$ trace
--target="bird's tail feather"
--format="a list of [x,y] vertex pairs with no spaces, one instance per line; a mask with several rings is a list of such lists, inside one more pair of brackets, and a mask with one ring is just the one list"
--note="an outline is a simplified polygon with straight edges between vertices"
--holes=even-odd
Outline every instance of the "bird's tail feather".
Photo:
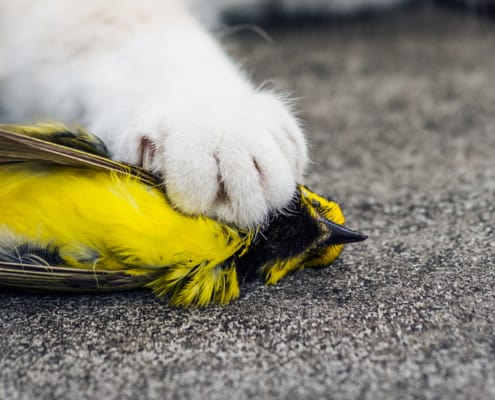
[[140,288],[144,288],[147,283],[155,278],[154,273],[139,275],[129,275],[122,271],[117,271],[96,269],[85,269],[73,268],[62,266],[52,266],[36,264],[22,264],[11,262],[6,262],[0,261],[0,286],[7,288],[25,289],[33,291],[38,291],[49,292],[49,291],[82,293],[87,292],[93,293],[98,292],[119,291]]

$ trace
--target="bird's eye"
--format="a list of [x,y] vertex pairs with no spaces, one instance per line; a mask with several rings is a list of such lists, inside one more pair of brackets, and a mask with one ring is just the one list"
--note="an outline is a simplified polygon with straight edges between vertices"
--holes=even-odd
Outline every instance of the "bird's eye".
[[314,199],[311,203],[314,208],[319,208],[321,205],[319,201]]

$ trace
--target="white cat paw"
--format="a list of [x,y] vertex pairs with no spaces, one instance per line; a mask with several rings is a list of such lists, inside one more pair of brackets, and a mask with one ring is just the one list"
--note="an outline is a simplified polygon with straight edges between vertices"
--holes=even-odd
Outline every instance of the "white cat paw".
[[177,104],[166,107],[166,113],[161,109],[152,110],[135,120],[117,148],[116,158],[139,164],[162,176],[168,196],[175,206],[184,212],[193,215],[206,215],[242,227],[251,227],[264,221],[270,211],[285,207],[290,201],[295,191],[296,183],[301,181],[307,159],[306,143],[302,132],[295,119],[280,99],[271,93],[256,93],[239,99],[200,101],[196,105],[189,102],[185,107]]

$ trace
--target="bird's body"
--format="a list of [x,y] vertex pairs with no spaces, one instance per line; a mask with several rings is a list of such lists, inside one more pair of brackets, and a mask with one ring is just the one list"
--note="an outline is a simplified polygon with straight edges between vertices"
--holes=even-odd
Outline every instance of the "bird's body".
[[[240,295],[239,275],[248,276],[251,271],[261,271],[268,283],[275,283],[289,271],[306,266],[329,264],[341,253],[343,243],[323,244],[324,238],[319,219],[326,218],[336,224],[345,222],[338,204],[327,200],[300,186],[297,192],[293,214],[276,218],[266,227],[260,227],[258,233],[242,231],[209,218],[187,216],[173,208],[155,178],[136,167],[114,162],[109,159],[104,146],[98,139],[81,130],[71,130],[61,125],[40,125],[33,127],[0,127],[0,285],[34,289],[90,291],[120,289],[149,286],[159,295],[168,294],[174,304],[203,306],[212,302],[225,304]],[[323,208],[327,214],[316,212]],[[352,242],[364,238],[356,236]],[[301,226],[290,226],[291,222]]]
[[[186,275],[189,270],[199,265],[204,269],[221,264],[247,243],[246,236],[233,229],[205,218],[190,218],[174,210],[158,188],[145,185],[136,178],[112,172],[88,170],[82,168],[39,165],[35,170],[27,169],[21,164],[11,164],[0,168],[0,198],[2,223],[0,253],[15,258],[20,246],[25,246],[27,252],[21,256],[36,261],[36,249],[52,249],[50,259],[60,259],[59,264],[88,271],[95,270],[119,271],[131,276],[147,276],[150,282],[155,275],[167,280],[181,279],[186,276],[168,277],[172,273],[178,275],[180,270]],[[223,302],[238,294],[237,290],[225,298],[217,299]],[[198,299],[200,305],[205,302]],[[173,271],[169,266],[176,266]]]

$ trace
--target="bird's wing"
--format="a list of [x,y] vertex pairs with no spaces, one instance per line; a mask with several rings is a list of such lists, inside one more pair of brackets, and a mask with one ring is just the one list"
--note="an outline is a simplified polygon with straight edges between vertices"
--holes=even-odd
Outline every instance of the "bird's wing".
[[111,158],[105,144],[99,138],[80,127],[69,127],[61,123],[39,123],[31,125],[4,125],[0,124],[0,128],[11,133],[16,133],[25,136],[39,139],[43,141],[58,144],[67,147],[80,150],[84,152],[90,153],[104,157]]
[[100,170],[108,170],[137,177],[143,182],[152,186],[156,186],[160,184],[155,176],[139,167],[111,160],[103,142],[95,136],[79,128],[72,129],[60,124],[42,124],[29,126],[7,125],[0,125],[0,164],[19,162],[36,161]]
[[0,261],[0,287],[15,289],[25,289],[35,291],[55,291],[80,293],[118,291],[145,287],[151,281],[156,278],[156,271],[138,275],[128,274],[121,270],[117,271],[97,269],[98,268],[85,269],[73,268],[62,266],[52,266],[33,264],[21,264],[14,262],[8,262]]

